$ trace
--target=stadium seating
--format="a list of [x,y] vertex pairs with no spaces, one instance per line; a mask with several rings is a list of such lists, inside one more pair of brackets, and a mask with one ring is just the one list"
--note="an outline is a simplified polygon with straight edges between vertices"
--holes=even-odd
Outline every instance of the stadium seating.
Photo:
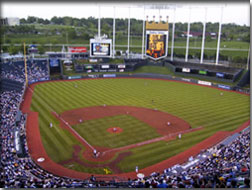
[[[34,163],[29,156],[25,135],[25,115],[21,114],[19,122],[16,122],[16,117],[18,112],[18,108],[21,102],[24,91],[23,87],[24,83],[24,71],[23,62],[9,63],[3,64],[4,70],[4,83],[5,87],[1,92],[1,100],[0,105],[2,112],[0,124],[0,187],[7,188],[55,188],[60,187],[69,188],[98,187],[117,188],[121,187],[134,188],[161,188],[163,187],[170,188],[250,188],[250,131],[246,130],[236,134],[230,139],[220,144],[205,151],[208,156],[204,159],[196,163],[187,169],[177,171],[175,167],[168,168],[162,173],[155,172],[141,179],[130,179],[118,182],[113,180],[109,181],[100,180],[93,176],[85,180],[79,180],[56,176],[44,170]],[[30,80],[38,80],[42,77],[48,77],[48,70],[45,60],[28,62],[28,73],[30,76]],[[24,141],[24,158],[20,159],[14,149],[13,134],[13,129],[19,129]]]

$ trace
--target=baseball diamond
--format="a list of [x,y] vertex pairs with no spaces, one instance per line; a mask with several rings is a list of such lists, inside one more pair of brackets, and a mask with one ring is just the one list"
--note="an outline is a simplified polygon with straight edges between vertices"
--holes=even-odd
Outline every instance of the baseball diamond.
[[[231,134],[246,127],[249,119],[249,106],[248,102],[249,96],[234,92],[181,82],[157,79],[128,78],[93,79],[43,82],[32,84],[26,92],[22,106],[22,110],[29,113],[27,119],[27,140],[30,153],[35,162],[45,169],[55,174],[83,179],[93,174],[97,176],[111,176],[115,175],[127,178],[135,176],[135,167],[138,166],[140,172],[148,175],[155,171],[161,171],[169,166],[186,161],[189,157],[198,154],[201,150],[212,146]],[[120,129],[120,133],[113,133],[113,127]],[[35,160],[44,156],[45,162],[39,162]],[[98,152],[95,158],[93,154],[94,149]],[[177,138],[179,134],[183,134],[181,139]],[[147,80],[149,85],[144,85]],[[49,128],[52,122],[53,127]],[[170,122],[169,127],[166,122]],[[222,92],[223,96],[218,95]],[[111,132],[106,131],[110,128]],[[232,104],[235,100],[236,104]]]

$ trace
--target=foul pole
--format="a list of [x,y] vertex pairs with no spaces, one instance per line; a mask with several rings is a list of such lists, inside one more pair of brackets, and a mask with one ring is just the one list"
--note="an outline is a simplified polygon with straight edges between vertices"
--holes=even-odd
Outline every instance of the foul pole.
[[28,82],[27,69],[26,56],[26,46],[24,41],[24,59],[25,73],[25,78],[26,86],[28,86]]

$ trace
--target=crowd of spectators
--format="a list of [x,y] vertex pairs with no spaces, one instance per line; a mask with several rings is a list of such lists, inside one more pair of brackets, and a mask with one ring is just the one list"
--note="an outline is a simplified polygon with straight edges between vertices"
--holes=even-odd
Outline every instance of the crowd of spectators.
[[[9,79],[21,82],[24,82],[25,80],[25,69],[24,62],[23,60],[21,61],[13,61],[7,62],[2,64],[1,77],[4,79]],[[46,59],[41,59],[43,60],[28,60],[27,63],[27,71],[28,81],[39,80],[37,79],[44,78],[49,78],[49,71],[47,61]]]
[[89,180],[85,181],[76,180],[55,176],[47,172],[42,169],[32,161],[28,154],[28,149],[26,141],[24,142],[25,157],[18,157],[15,149],[14,136],[14,132],[15,128],[19,129],[21,134],[25,134],[25,117],[23,114],[17,126],[16,117],[17,113],[19,109],[19,105],[22,100],[22,92],[10,91],[6,91],[1,94],[1,102],[0,107],[2,111],[1,115],[0,128],[1,133],[0,138],[1,139],[0,154],[1,159],[0,164],[0,187],[7,188],[24,188],[35,187],[42,188],[65,187],[83,187],[87,184]]
[[[170,168],[166,169],[163,173],[154,173],[142,179],[130,179],[126,182],[121,183],[117,182],[109,182],[97,181],[94,176],[86,180],[77,180],[56,176],[45,171],[33,162],[31,158],[28,156],[19,159],[14,148],[13,131],[15,127],[20,128],[22,132],[25,132],[24,124],[26,119],[23,116],[17,127],[15,123],[15,117],[19,108],[18,106],[22,99],[22,93],[19,93],[12,91],[1,93],[1,110],[3,110],[1,124],[1,136],[2,142],[1,147],[0,186],[6,188],[26,188],[33,187],[44,188],[67,187],[134,187],[159,188],[163,187],[168,188],[233,188],[243,187],[246,188],[250,187],[250,135],[249,131],[244,133],[228,146],[221,147],[220,145],[206,151],[211,151],[211,155],[205,160],[199,163],[185,171],[175,174],[170,173]],[[28,151],[27,144],[25,143],[25,151]]]
[[211,155],[207,159],[184,171],[179,174],[171,174],[170,169],[165,170],[163,174],[158,173],[154,173],[149,177],[143,179],[139,179],[132,181],[129,180],[130,186],[135,187],[155,187],[162,188],[160,187],[171,188],[250,188],[250,134],[249,130],[244,133],[228,146],[223,146],[219,145],[212,149],[207,150],[211,151]]
[[[56,176],[42,169],[29,157],[27,144],[25,139],[23,146],[24,146],[25,156],[19,157],[15,149],[14,134],[14,130],[18,128],[21,134],[25,134],[25,126],[26,116],[22,114],[20,122],[16,123],[16,116],[23,97],[24,91],[3,91],[0,96],[1,100],[0,107],[2,111],[1,115],[0,128],[0,187],[7,188],[32,188],[81,187],[130,187],[135,188],[139,187],[154,188],[250,188],[250,134],[249,130],[242,132],[240,136],[236,138],[233,142],[226,146],[218,145],[205,151],[210,154],[207,158],[180,172],[176,173],[171,172],[173,168],[168,168],[161,173],[154,172],[149,176],[143,178],[133,179],[129,179],[123,182],[113,181],[107,181],[97,180],[94,175],[85,180],[79,180]],[[24,70],[23,63],[7,63],[8,70],[3,70],[4,77],[24,83]],[[28,72],[30,76],[30,80],[35,80],[49,75],[46,65],[42,61],[40,65],[30,62],[28,65]]]

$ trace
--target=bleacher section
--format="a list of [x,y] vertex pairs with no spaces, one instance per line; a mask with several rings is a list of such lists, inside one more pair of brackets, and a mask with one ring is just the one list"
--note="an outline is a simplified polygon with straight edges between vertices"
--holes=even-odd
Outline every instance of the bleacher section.
[[242,78],[237,85],[239,87],[243,87],[247,85],[248,84],[250,84],[250,70],[248,70]]
[[230,136],[220,143],[222,145],[227,146],[228,145],[240,136],[240,134],[238,133],[233,134],[232,136]]
[[166,66],[173,70],[173,72],[179,73],[184,75],[193,76],[201,76],[207,78],[216,78],[220,80],[230,82],[234,82],[242,73],[243,69],[239,68],[235,68],[218,65],[208,64],[202,64],[186,62],[178,61],[174,61],[166,60]]
[[14,91],[21,92],[23,88],[23,83],[9,79],[3,79],[0,81],[1,85],[0,83],[1,88],[1,92],[6,91]]

